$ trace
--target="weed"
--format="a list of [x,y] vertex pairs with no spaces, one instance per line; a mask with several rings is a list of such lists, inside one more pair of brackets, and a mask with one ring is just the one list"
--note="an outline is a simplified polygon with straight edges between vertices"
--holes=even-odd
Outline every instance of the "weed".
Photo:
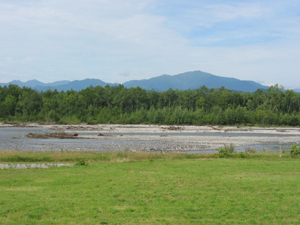
[[107,220],[105,219],[104,219],[99,223],[102,224],[108,224]]
[[233,155],[234,152],[235,154],[234,148],[235,148],[234,144],[231,143],[230,145],[226,144],[224,144],[224,147],[219,147],[221,148],[216,149],[219,153],[219,158],[225,158],[232,157]]
[[[187,159],[187,160],[211,158],[243,158],[256,159],[269,160],[273,159],[278,158],[278,154],[269,152],[262,153],[255,153],[249,154],[248,152],[238,153],[234,152],[230,153],[228,149],[224,147],[219,148],[219,153],[209,154],[194,154],[172,153],[167,153],[163,154],[159,153],[134,152],[94,152],[72,151],[66,151],[65,149],[61,149],[64,151],[46,151],[42,152],[22,151],[0,151],[0,162],[72,162],[76,163],[80,160],[82,160],[94,163],[99,162],[105,162],[109,163],[120,162],[129,162],[156,161],[183,160]],[[290,154],[284,154],[283,157],[284,159],[291,158]],[[296,157],[296,154],[291,156]]]
[[217,153],[212,154],[210,155],[212,159],[213,158],[219,158],[219,154]]
[[246,147],[245,149],[245,153],[256,153],[256,150],[252,147],[253,148],[249,147]]
[[235,152],[234,149],[235,148],[234,144],[230,143],[229,147],[228,145],[225,145],[225,146],[228,150],[229,153],[234,153]]
[[297,145],[293,145],[290,152],[291,156],[293,156],[300,155],[300,146],[298,143]]
[[245,153],[243,152],[239,152],[237,155],[238,158],[248,158],[250,157],[249,153],[248,155],[246,151]]
[[87,164],[84,159],[81,159],[77,161],[76,165],[80,166],[84,166],[87,165]]

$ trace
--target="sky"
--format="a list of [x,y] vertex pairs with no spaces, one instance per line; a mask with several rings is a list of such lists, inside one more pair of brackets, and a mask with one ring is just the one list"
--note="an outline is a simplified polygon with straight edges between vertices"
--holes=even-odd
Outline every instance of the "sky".
[[300,88],[300,0],[294,0],[179,0],[33,0],[0,0],[0,84],[15,80],[26,81],[36,79],[45,83],[63,80],[82,80],[88,78],[94,78],[111,83],[122,83],[129,80],[147,79],[165,74],[171,75],[198,70],[224,77],[232,77],[242,80],[251,80],[266,85],[280,84],[287,88]]

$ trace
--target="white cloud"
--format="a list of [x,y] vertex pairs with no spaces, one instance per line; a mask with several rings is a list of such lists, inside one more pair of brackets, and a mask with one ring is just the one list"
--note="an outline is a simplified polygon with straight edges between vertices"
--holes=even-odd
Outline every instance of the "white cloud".
[[[83,79],[87,77],[99,78],[107,82],[123,82],[130,79],[143,79],[164,74],[175,74],[187,71],[200,70],[223,76],[227,76],[251,80],[264,80],[268,83],[273,82],[283,84],[287,86],[300,81],[298,77],[299,68],[297,60],[300,52],[298,37],[300,30],[299,16],[295,12],[299,4],[296,0],[278,1],[256,1],[229,3],[218,3],[221,1],[188,1],[184,3],[180,1],[173,2],[153,0],[130,0],[126,1],[116,0],[87,0],[66,0],[62,1],[54,0],[44,1],[3,1],[0,5],[0,30],[4,33],[0,37],[0,70],[9,71],[13,77],[35,79],[48,82],[59,80],[63,77],[68,80]],[[286,70],[290,79],[281,78]],[[178,2],[183,3],[185,7],[175,6]],[[3,75],[0,75],[0,82],[7,78]],[[172,6],[170,11],[167,6]],[[162,9],[161,4],[165,4]]]
[[197,25],[208,27],[212,27],[213,25],[217,23],[230,21],[238,19],[249,18],[258,18],[264,15],[269,12],[269,9],[261,7],[259,4],[255,3],[250,4],[246,2],[244,3],[239,3],[231,5],[225,4],[208,4],[202,7],[188,11],[187,13],[190,14],[193,19],[196,18]]

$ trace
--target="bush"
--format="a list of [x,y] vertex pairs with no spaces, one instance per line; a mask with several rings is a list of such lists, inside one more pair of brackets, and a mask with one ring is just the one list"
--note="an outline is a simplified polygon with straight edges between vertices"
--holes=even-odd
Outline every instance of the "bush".
[[238,158],[249,158],[250,156],[248,153],[240,152],[237,154]]
[[293,145],[291,149],[290,153],[292,156],[299,155],[300,155],[300,145]]
[[219,153],[219,158],[225,158],[232,157],[234,152],[235,152],[234,149],[235,148],[234,144],[231,143],[230,145],[225,144],[224,147],[219,147],[221,148],[216,149]]
[[76,165],[80,166],[84,166],[87,165],[87,164],[84,159],[81,159],[77,161]]
[[245,148],[245,153],[256,153],[256,150],[252,147],[253,148],[249,147],[247,148]]

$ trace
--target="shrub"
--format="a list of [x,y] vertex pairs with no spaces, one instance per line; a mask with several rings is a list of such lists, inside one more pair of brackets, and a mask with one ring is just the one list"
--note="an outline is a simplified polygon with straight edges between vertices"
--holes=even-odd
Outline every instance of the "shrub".
[[292,156],[299,155],[300,155],[300,145],[293,145],[291,149],[290,153]]
[[221,148],[216,149],[219,153],[219,158],[225,158],[232,157],[234,152],[235,152],[234,149],[235,148],[234,144],[231,143],[230,145],[225,144],[224,147],[219,147]]
[[227,148],[229,153],[234,153],[235,152],[234,149],[235,148],[234,144],[230,143],[229,147],[228,145],[225,145],[225,148]]
[[84,166],[88,164],[84,161],[86,160],[81,159],[77,161],[76,165],[83,166]]
[[246,158],[246,153],[240,152],[238,154],[238,158]]
[[245,148],[245,153],[256,153],[256,150],[252,147],[253,148],[249,147],[247,148]]

